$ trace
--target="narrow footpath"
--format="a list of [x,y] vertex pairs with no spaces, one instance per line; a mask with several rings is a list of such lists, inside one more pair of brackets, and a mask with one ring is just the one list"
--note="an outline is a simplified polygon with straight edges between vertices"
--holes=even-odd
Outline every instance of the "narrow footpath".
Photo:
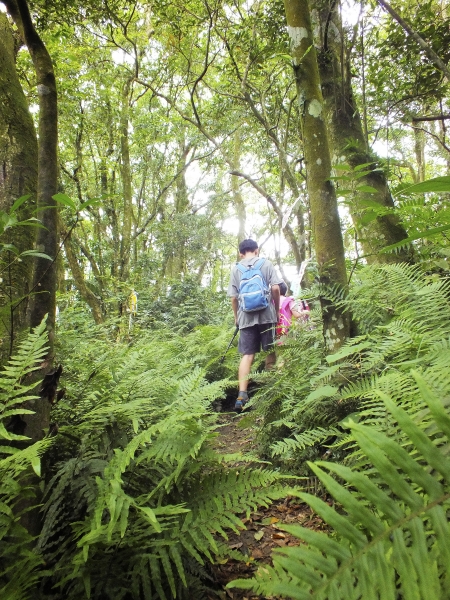
[[[217,583],[223,589],[210,596],[210,600],[219,598],[235,600],[277,600],[275,596],[270,597],[255,595],[247,590],[225,589],[227,582],[240,578],[250,578],[260,565],[271,564],[271,554],[273,549],[288,546],[298,545],[300,541],[280,529],[281,524],[298,524],[316,530],[323,530],[323,522],[306,504],[301,504],[297,498],[289,497],[283,500],[275,502],[266,509],[262,507],[248,518],[244,515],[242,520],[246,528],[239,533],[228,532],[228,543],[229,547],[242,553],[242,562],[230,558],[223,564],[214,565],[212,569]],[[219,417],[218,437],[216,443],[218,450],[226,453],[253,454],[255,449],[254,429],[245,415],[239,417],[234,413],[222,413]],[[236,460],[236,468],[245,468],[248,462]]]

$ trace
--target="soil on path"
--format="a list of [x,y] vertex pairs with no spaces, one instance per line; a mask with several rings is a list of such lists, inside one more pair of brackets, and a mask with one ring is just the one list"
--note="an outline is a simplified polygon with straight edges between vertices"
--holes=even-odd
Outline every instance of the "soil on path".
[[[213,565],[213,575],[217,585],[222,589],[210,596],[210,600],[217,600],[217,596],[226,600],[277,600],[275,596],[267,597],[254,594],[247,590],[231,589],[226,588],[227,583],[237,578],[250,578],[261,564],[271,564],[272,549],[283,547],[299,545],[300,541],[281,529],[280,524],[298,524],[316,530],[324,530],[323,523],[319,517],[313,513],[309,506],[292,497],[275,502],[266,509],[262,507],[248,518],[243,516],[242,520],[246,528],[239,533],[228,532],[228,542],[229,548],[242,553],[242,561],[228,559],[226,563]],[[247,419],[237,416],[233,413],[222,413],[219,418],[219,435],[216,442],[218,450],[225,453],[233,453],[252,454],[255,448],[254,431],[251,425],[245,426]],[[249,465],[248,461],[237,461],[236,466]]]

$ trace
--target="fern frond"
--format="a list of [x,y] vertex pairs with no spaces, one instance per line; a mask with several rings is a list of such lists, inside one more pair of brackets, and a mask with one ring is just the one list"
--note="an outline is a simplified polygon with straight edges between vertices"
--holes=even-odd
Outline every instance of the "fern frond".
[[[410,453],[397,442],[372,427],[353,423],[350,427],[361,451],[377,471],[372,475],[334,463],[320,462],[310,465],[316,475],[345,512],[336,510],[318,498],[304,493],[297,494],[334,529],[334,537],[295,526],[285,526],[286,530],[306,542],[307,546],[279,549],[274,556],[274,568],[257,574],[252,588],[267,594],[279,594],[291,598],[333,598],[337,599],[352,598],[396,599],[399,593],[403,599],[439,600],[446,596],[450,581],[450,528],[446,516],[450,503],[450,459],[433,442],[404,410],[396,405],[387,395],[383,395],[384,404],[415,451]],[[450,419],[441,402],[418,373],[413,373],[437,431],[449,441]],[[346,486],[328,474],[334,473]],[[243,581],[232,584],[244,588]]]
[[[33,491],[25,475],[30,472],[30,466],[40,476],[41,457],[52,444],[52,440],[46,439],[24,447],[6,446],[0,447],[0,597],[27,600],[41,577],[40,568],[43,562],[41,556],[32,550],[33,538],[19,521],[23,513],[18,508],[18,500],[24,497],[33,498]],[[29,392],[36,387],[36,383],[28,384],[23,382],[30,373],[37,369],[47,350],[47,338],[44,321],[21,341],[14,356],[9,360],[8,364],[0,374],[0,438],[15,442],[29,439],[28,437],[14,434],[7,429],[8,421],[16,415],[33,414],[32,410],[22,407],[23,403],[37,398]]]
[[36,387],[36,383],[27,384],[23,381],[26,376],[37,369],[47,350],[47,340],[45,318],[40,325],[33,329],[20,343],[15,354],[0,373],[0,438],[8,440],[22,440],[29,439],[25,436],[19,436],[7,431],[5,427],[5,422],[15,415],[26,414],[33,414],[30,410],[21,406],[24,402],[36,399],[37,395],[32,395],[28,393]]
[[282,455],[288,458],[290,454],[298,450],[303,450],[305,447],[313,445],[338,435],[340,436],[342,432],[336,428],[317,428],[294,434],[292,438],[285,438],[281,441],[276,442],[271,446],[273,456]]

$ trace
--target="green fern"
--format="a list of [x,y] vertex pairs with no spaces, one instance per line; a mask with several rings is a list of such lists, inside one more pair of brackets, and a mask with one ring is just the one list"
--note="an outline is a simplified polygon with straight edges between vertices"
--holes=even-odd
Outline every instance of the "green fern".
[[[67,423],[60,425],[59,454],[69,452],[70,457],[55,466],[54,475],[47,488],[44,509],[44,525],[38,547],[55,572],[48,581],[61,587],[66,597],[76,599],[88,594],[92,597],[172,598],[191,582],[193,560],[200,565],[230,554],[229,549],[218,538],[226,538],[228,529],[239,530],[242,526],[240,516],[287,494],[283,478],[277,473],[255,469],[237,472],[232,457],[218,454],[212,444],[217,434],[216,415],[209,410],[212,402],[223,394],[228,380],[207,383],[203,369],[178,362],[171,377],[172,354],[163,344],[156,363],[154,347],[148,347],[148,339],[139,343],[116,362],[113,351],[103,367],[97,399],[80,411],[74,424]],[[127,354],[132,359],[125,367]],[[58,410],[64,419],[64,407]]]
[[23,339],[18,348],[17,352],[0,374],[0,438],[7,440],[0,448],[0,597],[11,599],[24,600],[29,598],[32,590],[41,576],[39,568],[42,564],[42,559],[32,548],[32,537],[19,521],[21,513],[17,506],[19,500],[25,497],[32,497],[33,491],[27,487],[24,477],[31,467],[40,476],[41,457],[51,445],[51,440],[43,440],[21,449],[14,443],[29,440],[26,436],[18,435],[8,431],[7,426],[12,417],[28,414],[33,414],[32,410],[24,408],[22,404],[37,397],[29,392],[36,387],[36,383],[28,384],[24,382],[29,374],[37,369],[47,349],[47,338],[44,321]]
[[[5,422],[17,415],[34,414],[31,410],[25,408],[21,405],[30,400],[36,399],[37,395],[30,395],[30,391],[36,388],[36,383],[24,384],[24,378],[38,368],[38,363],[44,358],[47,348],[47,337],[45,333],[45,318],[42,323],[24,338],[19,345],[16,353],[0,373],[0,438],[8,440],[24,440],[29,438],[25,436],[16,435],[6,430]],[[7,447],[2,447],[0,452],[10,452]]]
[[272,456],[283,455],[288,459],[290,454],[299,450],[303,450],[305,447],[314,445],[330,438],[341,435],[341,431],[336,428],[317,428],[308,430],[303,433],[294,434],[292,438],[286,438],[280,441],[276,442],[272,445]]
[[[447,597],[450,586],[450,529],[446,514],[450,507],[450,462],[446,451],[437,447],[434,441],[443,436],[447,445],[450,440],[450,417],[442,402],[431,390],[418,373],[413,373],[429,415],[435,427],[435,433],[431,440],[408,414],[386,395],[381,396],[385,406],[410,446],[409,452],[397,442],[371,427],[354,423],[349,424],[355,441],[375,470],[372,475],[334,463],[320,462],[309,465],[342,509],[336,510],[318,498],[304,493],[299,494],[334,530],[334,536],[295,526],[285,526],[286,530],[305,542],[306,546],[279,549],[274,555],[274,567],[261,567],[252,581],[237,580],[232,585],[265,594],[280,594],[284,597],[299,599],[318,598],[339,600],[363,598],[367,599],[440,600]],[[328,473],[334,474],[347,485],[342,485]]]
[[[265,450],[279,461],[302,472],[302,460],[323,454],[324,437],[318,432],[332,430],[336,437],[330,449],[335,458],[343,459],[345,449],[351,450],[353,444],[339,426],[342,419],[351,412],[360,422],[374,425],[393,436],[395,429],[380,398],[380,392],[386,393],[412,414],[418,414],[424,408],[417,385],[409,373],[411,367],[420,368],[426,380],[440,386],[442,395],[450,394],[450,354],[449,350],[450,328],[450,281],[425,276],[420,267],[399,264],[365,267],[356,273],[347,298],[341,301],[355,316],[362,334],[349,340],[335,355],[324,357],[311,344],[315,338],[310,335],[293,341],[289,348],[281,348],[280,357],[285,362],[282,372],[269,376],[262,391],[256,396],[260,411],[266,411],[266,419],[259,437]],[[303,444],[310,436],[316,441],[311,445]]]

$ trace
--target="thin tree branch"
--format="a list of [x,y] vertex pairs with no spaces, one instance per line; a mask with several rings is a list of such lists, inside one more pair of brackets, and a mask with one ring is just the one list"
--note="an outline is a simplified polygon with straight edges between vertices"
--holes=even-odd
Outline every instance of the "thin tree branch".
[[449,120],[450,118],[450,114],[442,114],[440,115],[418,116],[412,116],[412,122],[429,121],[436,121]]

